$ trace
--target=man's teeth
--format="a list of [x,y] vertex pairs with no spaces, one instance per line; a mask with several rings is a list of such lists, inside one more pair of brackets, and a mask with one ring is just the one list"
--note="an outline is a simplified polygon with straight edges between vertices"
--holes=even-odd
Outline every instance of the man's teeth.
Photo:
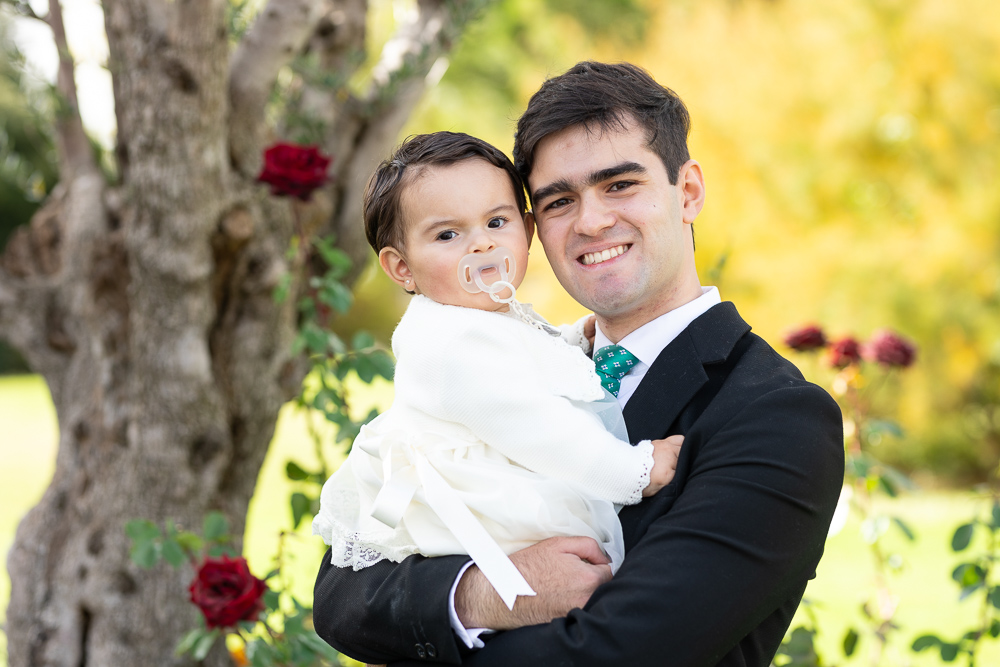
[[623,254],[630,248],[630,245],[621,245],[598,252],[584,254],[581,261],[585,265],[589,265],[601,263]]

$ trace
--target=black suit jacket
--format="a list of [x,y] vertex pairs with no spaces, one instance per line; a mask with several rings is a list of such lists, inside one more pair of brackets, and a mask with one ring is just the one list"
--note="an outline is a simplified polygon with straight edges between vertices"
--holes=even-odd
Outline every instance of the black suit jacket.
[[658,494],[620,512],[626,546],[625,562],[611,581],[597,589],[586,606],[550,623],[496,634],[480,651],[468,652],[451,630],[447,608],[450,589],[467,556],[411,557],[398,565],[386,561],[357,572],[333,567],[325,557],[314,590],[314,617],[317,633],[340,651],[365,662],[430,661],[477,666],[673,666],[769,666],[820,558],[842,483],[844,462],[840,409],[825,391],[805,381],[797,369],[752,332],[731,303],[720,303],[698,318],[660,353],[623,411],[632,441],[685,434],[675,479]]

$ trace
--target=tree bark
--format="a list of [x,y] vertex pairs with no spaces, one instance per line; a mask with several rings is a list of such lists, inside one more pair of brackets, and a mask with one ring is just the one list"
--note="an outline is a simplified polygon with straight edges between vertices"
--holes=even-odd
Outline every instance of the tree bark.
[[[274,137],[263,109],[277,74],[301,49],[325,49],[323,61],[346,81],[358,60],[348,55],[362,44],[367,7],[363,0],[271,0],[231,58],[222,1],[108,0],[103,1],[118,122],[119,182],[108,184],[95,163],[82,131],[58,2],[52,1],[48,18],[62,58],[58,88],[66,105],[57,129],[62,181],[29,226],[14,234],[0,261],[0,332],[48,382],[58,415],[60,438],[54,478],[40,502],[22,521],[7,561],[13,589],[6,617],[10,666],[183,665],[191,661],[172,655],[180,635],[196,625],[196,612],[185,592],[193,572],[164,566],[144,572],[130,562],[124,524],[140,517],[197,530],[207,511],[223,511],[241,535],[248,503],[282,403],[298,392],[302,364],[290,356],[295,323],[294,298],[276,304],[272,291],[287,273],[300,277],[306,267],[285,257],[293,234],[310,228],[294,221],[316,220],[315,233],[338,232],[340,243],[360,268],[369,255],[361,232],[359,183],[390,148],[421,93],[432,64],[446,52],[478,3],[422,0],[415,18],[394,39],[396,57],[388,59],[367,96],[355,97],[340,88],[314,92],[313,99],[335,99],[325,146],[338,162],[335,180],[306,204],[269,196],[254,181],[263,147]],[[223,665],[228,659],[220,643],[204,664]]]

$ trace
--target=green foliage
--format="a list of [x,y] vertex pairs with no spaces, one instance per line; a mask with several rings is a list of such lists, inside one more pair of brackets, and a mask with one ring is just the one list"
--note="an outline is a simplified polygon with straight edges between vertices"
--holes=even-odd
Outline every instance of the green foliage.
[[[378,414],[373,410],[358,421],[352,413],[345,380],[352,373],[367,384],[378,378],[393,379],[394,363],[387,350],[369,333],[361,331],[355,333],[349,344],[329,328],[330,319],[347,311],[352,303],[351,290],[340,281],[350,271],[350,261],[331,239],[319,238],[312,243],[313,259],[321,261],[326,268],[322,275],[312,277],[297,304],[300,316],[298,336],[293,344],[293,351],[306,354],[310,360],[311,370],[296,401],[301,408],[315,411],[337,427],[336,443],[352,443],[362,426]],[[314,430],[312,436],[318,467],[314,469],[295,461],[287,461],[285,471],[294,488],[289,498],[293,528],[298,528],[304,518],[318,513],[320,489],[332,471],[327,464],[322,437]],[[289,286],[285,285],[275,298],[287,299]],[[300,252],[297,241],[293,246],[293,252]]]
[[148,519],[134,519],[126,523],[125,532],[131,541],[130,556],[134,563],[144,569],[152,568],[162,560],[176,568],[186,562],[193,562],[206,553],[212,557],[224,555],[233,556],[237,555],[234,537],[229,534],[229,523],[227,518],[219,512],[212,512],[205,516],[202,535],[180,529],[170,519],[166,521],[163,529]]
[[4,246],[14,228],[26,223],[55,184],[58,178],[56,153],[51,133],[52,111],[48,89],[36,84],[32,85],[25,70],[26,60],[7,35],[6,12],[0,12],[0,251]]
[[977,625],[967,631],[957,641],[949,641],[934,633],[926,633],[916,638],[911,645],[911,649],[916,652],[932,649],[937,649],[943,662],[953,662],[961,655],[966,656],[969,667],[974,667],[982,642],[1000,636],[1000,582],[995,573],[997,560],[1000,556],[1000,495],[994,495],[991,500],[990,509],[986,516],[977,516],[971,521],[958,525],[951,539],[951,549],[957,553],[966,552],[975,543],[978,534],[981,549],[959,564],[952,570],[951,577],[960,588],[959,601],[978,599],[980,612]]

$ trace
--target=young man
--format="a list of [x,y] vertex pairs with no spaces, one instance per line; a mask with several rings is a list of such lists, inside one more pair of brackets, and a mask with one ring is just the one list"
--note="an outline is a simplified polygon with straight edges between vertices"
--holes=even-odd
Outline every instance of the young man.
[[[517,167],[528,184],[538,236],[560,282],[575,299],[598,315],[595,351],[617,343],[635,358],[632,372],[620,379],[619,397],[632,441],[685,435],[674,481],[658,494],[620,512],[626,545],[626,559],[613,579],[596,546],[581,537],[546,540],[511,557],[538,595],[520,599],[510,613],[466,556],[408,559],[398,565],[385,562],[357,572],[322,565],[315,591],[316,632],[344,653],[371,662],[413,661],[476,665],[752,665],[769,666],[820,557],[843,477],[842,424],[836,403],[755,335],[730,303],[721,303],[716,289],[701,287],[695,269],[692,224],[704,204],[705,191],[701,168],[687,153],[688,115],[679,98],[635,66],[584,62],[541,86],[519,122],[514,151]],[[477,627],[505,631],[479,637]]]

